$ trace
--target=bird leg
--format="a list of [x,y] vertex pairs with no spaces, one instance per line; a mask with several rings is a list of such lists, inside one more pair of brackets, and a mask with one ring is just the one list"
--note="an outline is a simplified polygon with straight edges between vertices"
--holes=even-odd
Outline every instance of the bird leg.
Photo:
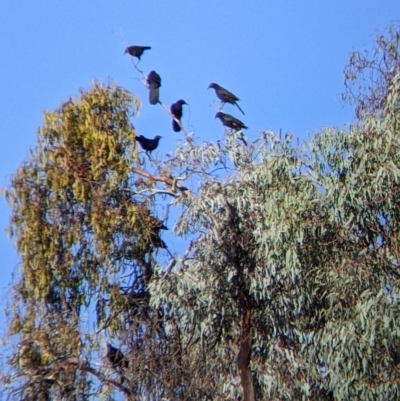
[[150,153],[147,151],[145,151],[145,152],[149,159],[149,161],[153,161],[152,156],[151,158],[151,153]]

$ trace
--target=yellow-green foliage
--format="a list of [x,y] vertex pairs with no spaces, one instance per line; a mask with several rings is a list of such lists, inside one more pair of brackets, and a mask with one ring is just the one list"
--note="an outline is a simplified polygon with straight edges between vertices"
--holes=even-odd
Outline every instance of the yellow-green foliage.
[[[151,248],[149,220],[151,203],[146,199],[135,199],[133,166],[139,163],[135,141],[135,130],[130,119],[138,113],[140,102],[126,90],[111,83],[105,86],[95,82],[89,91],[81,90],[78,99],[70,99],[53,112],[45,112],[43,125],[38,132],[38,145],[12,178],[12,183],[7,195],[13,210],[11,226],[21,260],[20,282],[16,285],[13,319],[10,326],[10,335],[19,334],[19,346],[11,361],[25,375],[46,375],[48,370],[60,382],[72,382],[61,365],[72,358],[76,361],[81,354],[83,333],[79,334],[81,305],[90,305],[94,294],[110,295],[111,304],[96,309],[99,324],[106,318],[106,313],[125,306],[112,284],[116,273],[131,271],[133,263],[143,264]],[[36,393],[37,386],[45,391],[47,380],[39,377],[29,389]],[[111,330],[120,330],[122,322],[112,321]]]

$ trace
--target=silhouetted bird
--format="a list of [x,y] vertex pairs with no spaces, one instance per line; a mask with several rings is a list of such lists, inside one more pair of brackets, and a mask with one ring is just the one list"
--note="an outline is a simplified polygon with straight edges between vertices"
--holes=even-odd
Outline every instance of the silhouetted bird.
[[108,360],[110,361],[114,368],[128,368],[129,364],[129,362],[124,355],[119,349],[114,347],[110,344],[107,344],[107,353],[106,355]]
[[208,88],[212,88],[215,89],[216,94],[219,99],[224,103],[229,103],[237,106],[240,111],[244,114],[245,114],[238,104],[237,101],[241,100],[238,98],[233,94],[224,88],[215,83],[211,83]]
[[216,113],[215,118],[219,118],[223,125],[229,128],[236,130],[247,129],[248,127],[244,125],[244,123],[243,122],[228,114],[220,112]]
[[153,247],[156,248],[160,248],[165,249],[167,248],[166,245],[163,240],[162,241],[158,234],[159,233],[151,232],[150,233],[150,241]]
[[[183,100],[178,100],[178,101],[172,104],[170,108],[171,113],[174,117],[180,121],[182,117],[183,111],[182,109],[183,105],[187,105],[187,103]],[[172,124],[173,130],[178,133],[181,129],[181,128],[177,121],[176,122],[173,118]]]
[[159,101],[159,88],[161,85],[161,78],[155,71],[151,71],[147,77],[147,81],[149,89],[149,100],[150,104],[154,105],[158,103]]
[[159,236],[159,231],[162,230],[168,230],[168,228],[159,220],[153,216],[150,215],[149,214],[145,220],[145,224],[147,224],[149,228],[149,237],[151,245],[155,248],[162,248],[166,249],[166,246]]
[[141,135],[140,135],[135,137],[136,141],[139,142],[139,143],[143,150],[150,153],[158,147],[159,140],[163,137],[156,135],[153,139],[149,139]]
[[139,61],[144,51],[147,50],[151,49],[151,47],[149,46],[130,46],[125,49],[125,53],[127,53],[131,55],[133,57],[137,57]]
[[168,228],[159,220],[153,216],[149,216],[149,223],[152,230],[159,230],[163,229],[164,230],[168,230]]

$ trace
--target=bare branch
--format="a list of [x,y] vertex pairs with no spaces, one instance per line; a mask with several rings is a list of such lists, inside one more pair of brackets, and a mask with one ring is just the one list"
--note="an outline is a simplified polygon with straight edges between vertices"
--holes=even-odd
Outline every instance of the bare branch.
[[167,177],[161,176],[155,176],[145,171],[132,167],[131,170],[132,172],[137,174],[150,180],[153,180],[158,182],[162,182],[173,189],[178,189],[182,192],[187,191],[189,189],[182,185],[177,183],[177,181],[187,179],[187,177],[176,177],[172,179]]

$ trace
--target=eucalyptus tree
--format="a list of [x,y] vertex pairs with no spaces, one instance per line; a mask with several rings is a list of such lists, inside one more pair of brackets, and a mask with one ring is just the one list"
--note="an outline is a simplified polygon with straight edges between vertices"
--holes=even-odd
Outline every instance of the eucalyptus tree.
[[[376,57],[385,54],[385,63],[356,54],[352,56],[346,75],[349,87],[371,69],[377,73],[366,92],[356,94],[358,122],[345,131],[329,128],[316,135],[308,146],[297,145],[289,135],[279,137],[268,131],[247,145],[242,131],[227,131],[223,142],[197,144],[182,126],[186,142],[162,160],[139,158],[135,144],[136,133],[130,117],[136,114],[140,104],[128,91],[111,83],[105,86],[97,84],[45,116],[37,147],[14,175],[8,195],[13,211],[11,228],[21,257],[21,271],[15,288],[10,330],[13,352],[10,362],[9,398],[19,399],[111,399],[119,393],[131,400],[280,400],[284,399],[347,400],[398,399],[400,374],[399,292],[399,183],[400,161],[399,103],[400,81],[398,30],[378,37]],[[187,241],[185,251],[174,250],[161,237],[160,202],[164,217],[177,216],[173,232]],[[106,348],[119,356],[120,363],[110,363],[106,356]]]
[[[16,339],[14,353],[9,362],[15,370],[10,379],[10,394],[17,399],[88,399],[93,392],[93,382],[102,387],[99,393],[112,394],[111,385],[128,396],[145,391],[152,386],[152,376],[144,369],[128,389],[119,379],[120,371],[106,376],[103,369],[106,337],[123,345],[132,337],[143,354],[157,364],[174,342],[164,342],[163,311],[150,309],[147,286],[154,272],[156,252],[165,252],[159,230],[164,227],[152,212],[154,201],[151,188],[156,179],[143,170],[136,148],[135,131],[130,119],[140,106],[140,102],[128,92],[112,83],[105,86],[95,83],[89,91],[81,91],[80,97],[66,102],[53,112],[45,113],[43,126],[38,133],[38,144],[13,177],[8,196],[13,212],[11,227],[21,259],[19,280],[14,289],[14,300],[9,333]],[[180,191],[181,185],[167,176],[158,179],[168,185],[168,192],[172,195]]]

